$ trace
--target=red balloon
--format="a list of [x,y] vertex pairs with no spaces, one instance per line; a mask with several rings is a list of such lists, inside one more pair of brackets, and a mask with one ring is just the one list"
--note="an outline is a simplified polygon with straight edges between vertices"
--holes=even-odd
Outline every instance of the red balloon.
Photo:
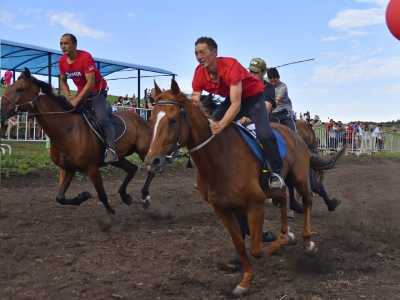
[[386,14],[386,22],[387,26],[390,31],[396,38],[400,40],[400,0],[390,0],[390,1],[387,7]]

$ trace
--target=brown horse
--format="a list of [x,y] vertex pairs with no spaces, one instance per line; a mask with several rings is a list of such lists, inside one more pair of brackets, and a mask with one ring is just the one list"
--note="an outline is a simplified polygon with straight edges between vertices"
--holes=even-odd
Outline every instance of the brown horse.
[[[78,171],[88,175],[94,186],[99,198],[109,214],[114,215],[115,211],[109,204],[99,169],[104,165],[104,147],[82,118],[81,114],[73,113],[74,109],[64,97],[54,95],[50,85],[31,76],[30,72],[26,69],[20,76],[16,82],[6,89],[2,98],[1,109],[1,117],[3,121],[21,111],[31,113],[37,117],[38,122],[51,141],[50,154],[52,160],[60,169],[58,193],[55,200],[63,205],[79,205],[92,196],[87,192],[80,193],[77,197],[67,199],[65,195],[74,175]],[[128,184],[134,176],[138,168],[124,157],[136,152],[143,160],[147,152],[151,137],[151,130],[148,124],[134,112],[122,112],[117,114],[126,122],[126,132],[117,142],[119,161],[112,164],[114,166],[124,170],[127,174],[118,191],[123,202],[129,206],[133,200],[126,190]],[[143,204],[146,208],[150,204],[149,186],[154,176],[154,172],[149,172],[145,183],[141,191]]]
[[[247,217],[250,230],[251,247],[250,252],[252,256],[259,257],[265,254],[271,254],[290,243],[295,236],[288,231],[286,195],[285,190],[272,194],[269,190],[265,191],[261,188],[259,180],[260,165],[240,136],[236,128],[229,126],[216,136],[212,136],[208,120],[199,107],[195,105],[181,92],[176,82],[172,79],[171,90],[162,92],[155,83],[155,103],[151,118],[153,129],[153,137],[145,162],[149,169],[155,171],[162,171],[165,164],[165,157],[178,143],[187,147],[198,169],[198,188],[202,196],[212,207],[230,234],[234,245],[239,255],[244,272],[241,282],[232,292],[236,295],[241,295],[249,289],[253,277],[253,273],[238,222],[234,214],[242,214]],[[272,126],[284,137],[289,151],[284,160],[284,174],[291,177],[296,188],[302,196],[304,208],[304,222],[303,235],[305,251],[309,253],[317,252],[315,245],[311,238],[311,210],[312,200],[309,185],[310,154],[304,142],[293,132],[284,126],[277,124]],[[268,247],[262,248],[262,233],[264,218],[264,202],[267,197],[271,197],[276,202],[280,204],[281,218],[280,237]],[[318,158],[314,158],[310,161],[321,167],[326,163]]]

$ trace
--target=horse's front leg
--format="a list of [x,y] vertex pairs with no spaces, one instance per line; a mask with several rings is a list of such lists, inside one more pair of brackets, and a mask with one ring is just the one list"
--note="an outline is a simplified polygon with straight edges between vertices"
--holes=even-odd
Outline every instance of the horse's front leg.
[[155,176],[155,173],[153,172],[148,172],[147,177],[143,186],[141,190],[142,204],[145,209],[149,208],[151,203],[151,197],[149,192],[149,188],[152,181]]
[[135,175],[137,171],[138,167],[134,164],[130,162],[127,159],[123,158],[119,160],[119,161],[112,164],[114,166],[122,169],[126,172],[126,176],[118,191],[121,197],[121,200],[127,205],[131,205],[132,203],[132,197],[128,194],[126,190],[129,183]]
[[241,282],[240,282],[233,291],[234,296],[240,296],[244,294],[249,290],[253,277],[253,273],[249,258],[246,252],[245,244],[243,239],[239,225],[232,211],[225,209],[220,208],[213,206],[215,213],[219,216],[230,235],[237,252],[240,257],[242,268],[244,272]]
[[65,194],[70,185],[70,184],[75,173],[75,171],[71,171],[63,169],[60,169],[59,178],[59,187],[56,199],[57,202],[63,205],[79,205],[83,202],[91,198],[91,196],[89,192],[84,192],[80,193],[77,197],[71,198],[72,199],[65,198]]

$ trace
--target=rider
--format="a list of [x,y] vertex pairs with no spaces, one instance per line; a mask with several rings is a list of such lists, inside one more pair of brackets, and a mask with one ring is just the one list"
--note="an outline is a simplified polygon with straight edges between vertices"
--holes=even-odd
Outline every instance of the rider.
[[262,166],[261,175],[261,182],[263,189],[269,184],[270,189],[279,189],[284,186],[284,182],[281,177],[282,167],[282,161],[279,154],[276,138],[273,134],[269,123],[268,114],[263,99],[264,86],[262,82],[252,75],[234,58],[217,56],[217,44],[211,37],[200,37],[195,43],[195,54],[199,64],[195,71],[192,85],[193,89],[192,100],[197,106],[200,102],[201,94],[202,90],[225,97],[225,101],[219,105],[213,115],[215,121],[210,121],[211,130],[213,134],[217,134],[232,123],[235,119],[244,115],[249,116],[255,124],[257,135],[263,147],[265,156],[268,160],[272,173],[268,169],[266,165]]
[[[61,90],[73,107],[77,107],[82,102],[89,98],[91,99],[96,118],[104,130],[106,143],[106,148],[104,162],[109,163],[118,161],[118,157],[115,142],[115,131],[111,123],[109,108],[106,101],[107,93],[107,83],[98,70],[90,53],[82,50],[77,50],[77,38],[72,34],[66,33],[62,35],[60,42],[60,47],[64,55],[59,59],[60,85]],[[72,95],[67,82],[68,78],[72,79],[78,90],[76,95]]]
[[292,107],[292,103],[288,95],[288,90],[286,84],[280,81],[280,74],[276,68],[269,68],[267,72],[269,81],[275,89],[275,94],[276,108],[273,109],[271,115],[271,119],[275,119],[278,122],[290,128],[294,131],[296,131],[295,120],[294,122]]
[[267,68],[266,62],[261,58],[253,58],[250,62],[249,66],[249,70],[252,74],[264,82],[264,92],[263,96],[266,106],[268,113],[272,113],[270,112],[276,107],[275,96],[275,88],[267,81],[264,78],[266,74],[268,69]]

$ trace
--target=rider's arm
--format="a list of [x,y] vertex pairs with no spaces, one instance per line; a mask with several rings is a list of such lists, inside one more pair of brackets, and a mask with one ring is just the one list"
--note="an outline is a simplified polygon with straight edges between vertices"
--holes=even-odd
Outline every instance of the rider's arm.
[[67,99],[69,99],[73,96],[72,95],[67,82],[67,76],[64,74],[60,74],[60,88],[65,97],[67,97]]
[[75,100],[76,105],[92,91],[95,85],[95,72],[88,72],[90,73],[85,73],[86,83],[85,85],[79,93],[75,98],[74,100]]
[[230,100],[231,104],[225,114],[220,123],[222,127],[223,128],[227,127],[235,118],[239,112],[241,107],[242,84],[242,80],[238,83],[230,86]]

